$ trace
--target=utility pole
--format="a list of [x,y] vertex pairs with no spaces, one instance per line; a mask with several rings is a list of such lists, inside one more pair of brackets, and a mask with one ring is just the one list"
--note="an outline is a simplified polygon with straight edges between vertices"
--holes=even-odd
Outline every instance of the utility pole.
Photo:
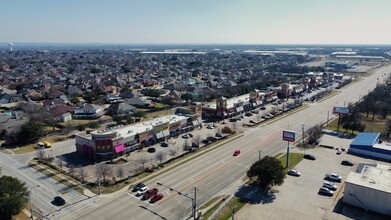
[[[34,219],[32,205],[31,200],[31,196],[29,193],[28,198],[28,199],[30,211],[31,217],[30,215],[31,220],[32,220]],[[31,187],[28,192],[29,192],[35,188],[38,187],[40,187],[40,185],[36,185],[32,187]]]
[[304,145],[305,139],[304,128],[304,124],[300,125],[302,126],[302,142]]
[[101,188],[100,179],[100,175],[98,178],[98,195],[102,194],[101,193]]
[[159,182],[155,182],[157,183],[157,185],[163,186],[168,188],[172,191],[174,191],[178,193],[180,195],[187,198],[188,200],[189,198],[192,202],[192,215],[194,220],[197,218],[196,213],[197,204],[196,197],[196,193],[198,189],[195,186],[194,189],[194,197],[192,197],[186,194],[171,187],[163,184]]
[[261,159],[261,151],[259,151],[259,162]]

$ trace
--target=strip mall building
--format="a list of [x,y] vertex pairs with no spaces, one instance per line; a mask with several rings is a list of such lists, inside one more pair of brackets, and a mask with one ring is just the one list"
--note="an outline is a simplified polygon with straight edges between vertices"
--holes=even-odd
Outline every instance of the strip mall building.
[[191,109],[181,108],[177,108],[174,114],[166,116],[155,118],[149,121],[125,126],[121,125],[102,130],[98,130],[81,134],[75,136],[77,152],[92,159],[101,160],[112,159],[134,150],[149,146],[166,139],[172,136],[176,136],[193,129],[198,128],[201,124],[201,103],[192,103]]

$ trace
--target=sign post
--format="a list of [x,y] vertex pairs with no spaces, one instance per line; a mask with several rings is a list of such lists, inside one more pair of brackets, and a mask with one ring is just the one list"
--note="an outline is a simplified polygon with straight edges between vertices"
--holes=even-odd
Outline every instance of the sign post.
[[341,107],[333,107],[333,114],[338,114],[338,121],[337,130],[339,130],[341,115],[345,114],[349,114],[349,108]]
[[294,131],[284,130],[283,131],[283,139],[284,141],[288,141],[287,151],[286,158],[286,168],[288,168],[289,164],[289,154],[290,142],[294,142],[295,140],[295,133]]

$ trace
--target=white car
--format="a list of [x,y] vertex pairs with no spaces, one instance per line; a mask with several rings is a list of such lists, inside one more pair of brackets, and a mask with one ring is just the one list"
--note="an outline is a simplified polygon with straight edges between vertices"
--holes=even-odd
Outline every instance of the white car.
[[141,188],[137,191],[136,196],[140,196],[144,194],[146,192],[148,192],[146,191],[150,188],[146,187],[143,187]]
[[342,177],[337,174],[333,173],[329,173],[325,175],[326,178],[330,180],[340,182],[342,181]]
[[337,148],[337,153],[338,155],[342,154],[342,149],[341,148]]
[[290,175],[299,177],[301,174],[301,173],[296,170],[292,169],[293,170],[290,170],[286,173]]
[[329,182],[324,182],[322,187],[327,188],[331,190],[337,190],[337,186],[336,185]]

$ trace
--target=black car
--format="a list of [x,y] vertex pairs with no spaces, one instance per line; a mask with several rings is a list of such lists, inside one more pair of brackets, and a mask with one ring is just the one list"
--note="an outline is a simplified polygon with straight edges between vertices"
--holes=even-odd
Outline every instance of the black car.
[[306,159],[312,160],[316,160],[316,157],[313,155],[309,154],[305,154],[304,157]]
[[191,138],[195,136],[194,135],[190,133],[187,135]]
[[55,205],[60,206],[64,205],[65,204],[65,200],[61,197],[60,196],[56,196],[55,198],[54,196],[54,199],[52,203]]
[[351,166],[355,165],[353,163],[347,160],[343,160],[341,163],[341,165]]
[[251,120],[250,119],[249,123],[255,123],[255,121]]
[[153,147],[151,147],[147,149],[147,152],[152,153],[156,152],[156,149]]
[[159,145],[162,147],[168,147],[169,146],[168,143],[164,142],[163,142]]

